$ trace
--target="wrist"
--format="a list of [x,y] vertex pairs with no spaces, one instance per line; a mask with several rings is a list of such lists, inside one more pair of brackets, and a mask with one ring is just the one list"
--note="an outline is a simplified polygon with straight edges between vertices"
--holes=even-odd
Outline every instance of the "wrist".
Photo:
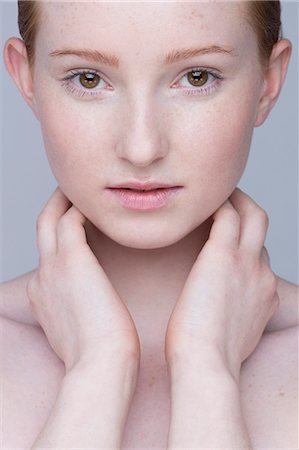
[[111,385],[115,383],[119,384],[126,383],[130,389],[134,389],[138,378],[140,364],[138,359],[124,353],[120,353],[116,356],[114,353],[110,354],[85,353],[80,359],[65,376],[65,380],[72,379],[77,379],[86,383],[88,379],[94,389],[102,389],[99,382],[102,380],[107,380]]
[[66,375],[71,372],[84,370],[93,372],[100,370],[104,367],[108,367],[124,368],[124,369],[131,368],[131,370],[139,371],[140,359],[140,352],[126,347],[119,348],[106,348],[104,345],[99,347],[89,347],[80,352],[74,359],[74,356],[71,360],[65,359],[64,362]]
[[197,383],[202,382],[208,378],[217,379],[230,380],[237,385],[239,385],[240,366],[236,365],[230,365],[224,355],[218,349],[213,346],[205,345],[201,348],[198,343],[190,343],[184,351],[182,347],[171,355],[167,360],[168,371],[171,383],[176,383],[182,380],[194,377]]
[[194,448],[199,446],[209,448],[250,448],[249,438],[242,412],[239,386],[231,375],[226,369],[218,371],[208,366],[203,372],[202,365],[194,365],[183,368],[179,372],[175,369],[171,374],[172,381],[170,386],[171,408],[171,415],[168,448],[173,450],[179,447],[184,448]]
[[33,448],[47,447],[51,444],[58,448],[82,448],[86,446],[96,448],[111,448],[120,449],[121,441],[134,392],[137,378],[135,367],[125,364],[120,364],[110,359],[98,358],[92,362],[80,360],[65,376],[60,387],[56,400],[46,424]]
[[93,405],[92,409],[94,412],[98,408],[102,414],[103,405],[105,405],[105,413],[115,418],[115,422],[120,424],[126,419],[133,396],[135,392],[139,370],[139,365],[130,361],[122,361],[104,357],[91,361],[87,359],[79,361],[65,376],[62,383],[60,392],[65,397],[76,400],[81,397],[81,404],[85,403],[90,406]]
[[104,366],[117,367],[125,367],[123,368],[131,367],[133,371],[133,369],[138,370],[139,368],[140,358],[137,353],[124,349],[113,350],[109,349],[105,350],[101,349],[100,351],[97,349],[89,349],[82,354],[76,363],[71,369],[72,370],[78,367],[81,369],[91,370],[95,370],[99,369]]

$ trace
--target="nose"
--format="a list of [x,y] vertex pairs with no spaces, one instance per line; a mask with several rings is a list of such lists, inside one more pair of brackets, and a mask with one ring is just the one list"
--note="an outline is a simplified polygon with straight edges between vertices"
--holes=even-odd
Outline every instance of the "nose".
[[122,123],[120,130],[119,140],[116,147],[117,156],[129,162],[136,167],[147,167],[157,160],[165,157],[168,152],[168,142],[165,133],[161,130],[166,127],[159,118],[162,119],[157,112],[157,106],[154,106],[152,100],[146,100],[145,97],[140,95],[138,99],[131,100],[127,105],[126,116]]

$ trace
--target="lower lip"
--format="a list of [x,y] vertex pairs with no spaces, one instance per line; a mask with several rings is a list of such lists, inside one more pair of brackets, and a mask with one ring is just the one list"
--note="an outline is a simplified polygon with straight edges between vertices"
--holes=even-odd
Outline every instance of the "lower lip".
[[177,194],[181,187],[174,187],[172,188],[163,188],[150,191],[146,192],[139,192],[122,188],[110,188],[108,189],[112,194],[116,196],[123,206],[130,209],[137,210],[152,210],[160,208],[166,206],[173,197]]

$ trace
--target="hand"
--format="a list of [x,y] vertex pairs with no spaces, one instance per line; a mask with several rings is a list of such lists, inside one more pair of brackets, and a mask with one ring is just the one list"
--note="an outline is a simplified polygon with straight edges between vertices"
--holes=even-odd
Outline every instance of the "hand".
[[269,258],[264,242],[268,226],[268,218],[265,212],[248,196],[237,187],[228,200],[215,212],[209,238],[202,249],[189,274],[183,289],[169,320],[165,341],[165,352],[166,360],[170,365],[178,355],[183,356],[189,352],[190,358],[196,358],[196,354],[206,357],[217,353],[234,377],[238,377],[242,362],[253,352],[259,341],[267,323],[278,307],[277,280],[270,267]]
[[96,355],[108,355],[120,357],[122,353],[139,358],[140,348],[138,334],[131,315],[113,287],[87,242],[84,226],[86,219],[77,208],[73,206],[58,187],[38,219],[37,238],[40,257],[39,267],[30,280],[27,287],[27,292],[33,313],[43,329],[51,346],[58,356],[64,361],[67,371],[71,369],[79,360]]

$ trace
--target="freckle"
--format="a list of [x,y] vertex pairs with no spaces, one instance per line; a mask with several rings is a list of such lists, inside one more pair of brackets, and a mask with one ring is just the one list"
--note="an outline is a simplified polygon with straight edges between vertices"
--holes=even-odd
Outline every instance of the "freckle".
[[255,377],[255,374],[254,373],[250,376]]
[[155,377],[153,376],[151,376],[151,381],[149,383],[150,388],[154,383],[155,381]]
[[190,17],[197,17],[201,18],[204,16],[197,10],[195,9],[191,11]]
[[286,394],[284,392],[280,392],[279,395],[280,396],[284,396]]

